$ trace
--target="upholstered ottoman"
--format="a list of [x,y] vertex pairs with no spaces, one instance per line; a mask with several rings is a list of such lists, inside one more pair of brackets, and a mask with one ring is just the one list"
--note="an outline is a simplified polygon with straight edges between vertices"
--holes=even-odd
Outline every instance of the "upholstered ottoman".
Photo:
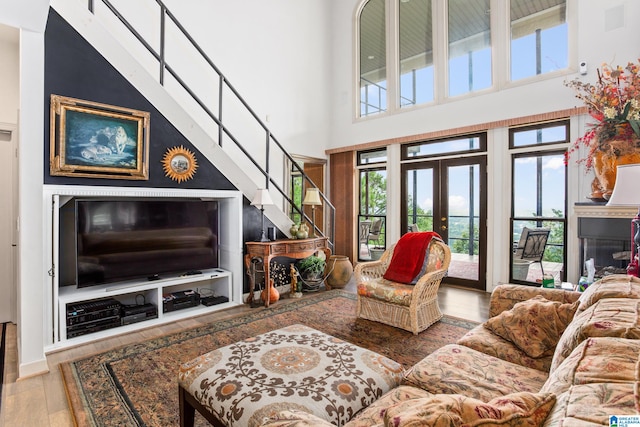
[[402,368],[400,364],[379,354],[354,345],[303,325],[292,325],[232,344],[212,351],[182,365],[179,372],[180,417],[182,426],[193,426],[196,409],[214,425],[231,426],[256,426],[272,415],[284,409],[294,409],[309,412],[336,425],[344,425],[359,411],[399,384],[402,376]]

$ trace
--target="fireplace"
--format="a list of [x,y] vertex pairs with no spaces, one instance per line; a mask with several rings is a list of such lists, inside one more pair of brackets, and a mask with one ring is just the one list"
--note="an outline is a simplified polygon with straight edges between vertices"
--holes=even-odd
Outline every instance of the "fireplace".
[[626,274],[626,268],[630,261],[631,249],[631,219],[636,213],[635,209],[609,207],[603,204],[587,203],[577,203],[574,208],[577,216],[578,234],[580,251],[579,276],[587,276],[584,266],[585,260],[594,259],[596,273],[594,277],[599,278],[612,274]]

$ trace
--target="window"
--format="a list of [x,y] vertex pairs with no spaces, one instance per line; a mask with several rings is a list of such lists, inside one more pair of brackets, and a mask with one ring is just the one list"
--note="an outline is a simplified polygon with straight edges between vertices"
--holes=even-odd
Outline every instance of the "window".
[[359,20],[360,30],[360,116],[366,116],[386,111],[387,98],[386,79],[386,25],[385,0],[369,0],[361,11]]
[[569,140],[568,136],[569,122],[566,121],[544,124],[540,124],[532,126],[528,126],[515,129],[510,132],[510,148],[521,147],[545,145],[552,144],[563,143]]
[[490,12],[489,0],[448,0],[448,16],[449,96],[455,96],[491,87],[491,51]]
[[386,149],[358,152],[358,163],[361,167],[359,174],[359,207],[358,224],[359,260],[370,260],[376,258],[375,253],[380,255],[382,250],[386,247],[385,225],[387,200],[386,187],[387,180],[386,163]]
[[289,204],[290,208],[289,216],[292,221],[296,224],[300,224],[302,221],[302,196],[303,178],[301,172],[294,166],[292,166],[290,181],[290,196],[293,203]]
[[[365,0],[357,18],[359,54],[357,74],[360,88],[359,107],[360,117],[393,112],[418,105],[442,102],[447,98],[464,96],[478,91],[501,87],[507,82],[525,79],[568,68],[569,35],[566,0],[410,0]],[[495,35],[511,35],[509,41]],[[435,18],[444,17],[444,23]],[[492,3],[497,13],[491,8]]]
[[404,107],[434,101],[433,35],[432,30],[432,0],[413,0],[411,1],[399,1],[399,20],[400,24],[399,41],[400,67],[400,106]]
[[568,32],[566,18],[566,0],[551,0],[543,2],[532,2],[528,0],[510,0],[511,58],[511,80],[517,80],[566,68],[568,63]]
[[[542,152],[516,153],[512,155],[513,176],[512,181],[512,242],[513,248],[511,266],[511,279],[516,283],[538,283],[542,278],[542,272],[553,275],[558,282],[564,280],[566,269],[566,228],[567,224],[566,211],[566,166],[564,162],[564,147],[563,149]],[[525,228],[549,230],[548,238],[541,263],[532,263],[519,257],[516,248],[521,245],[521,237]],[[549,124],[540,125],[536,133],[540,141],[545,130],[563,127],[566,140],[561,142],[568,141],[568,123],[561,122],[557,125]],[[528,134],[536,129],[532,126],[524,129],[510,129],[510,140],[519,140],[519,134]]]
[[486,134],[477,134],[479,135],[458,136],[442,140],[436,140],[416,143],[403,145],[402,150],[402,156],[403,160],[420,158],[425,157],[434,157],[461,153],[482,152],[486,151]]

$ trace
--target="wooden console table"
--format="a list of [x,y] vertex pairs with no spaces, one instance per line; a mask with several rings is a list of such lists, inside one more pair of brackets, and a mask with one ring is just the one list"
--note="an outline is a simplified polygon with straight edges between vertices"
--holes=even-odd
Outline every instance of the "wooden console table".
[[[327,262],[331,254],[328,244],[328,237],[313,237],[305,239],[285,239],[266,242],[246,242],[247,250],[245,257],[245,267],[249,269],[252,258],[257,257],[262,258],[264,269],[266,295],[270,295],[270,288],[271,284],[270,277],[270,260],[277,256],[286,256],[292,258],[305,258],[310,256],[320,250],[325,252]],[[252,303],[254,290],[252,285],[246,303],[248,304]],[[265,307],[269,307],[269,298],[266,298]]]

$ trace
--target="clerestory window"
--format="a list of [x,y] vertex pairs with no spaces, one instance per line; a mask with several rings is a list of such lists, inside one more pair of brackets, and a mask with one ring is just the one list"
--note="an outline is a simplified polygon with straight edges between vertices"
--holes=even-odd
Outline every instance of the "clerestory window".
[[[442,102],[448,98],[464,96],[473,92],[498,89],[506,83],[527,79],[568,68],[569,28],[567,18],[567,0],[410,0],[365,0],[357,16],[359,57],[358,66],[359,90],[359,117],[395,112],[418,105]],[[498,35],[504,35],[510,39],[503,42]]]

